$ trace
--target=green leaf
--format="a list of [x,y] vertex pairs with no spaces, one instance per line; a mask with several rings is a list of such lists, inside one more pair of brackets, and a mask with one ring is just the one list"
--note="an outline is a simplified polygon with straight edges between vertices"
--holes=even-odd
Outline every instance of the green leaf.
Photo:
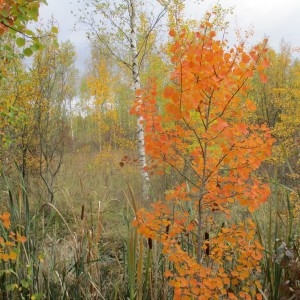
[[26,35],[33,37],[35,36],[35,34],[32,30],[26,29],[23,31]]
[[4,25],[9,26],[9,22],[8,22],[7,18],[2,18],[1,21]]
[[7,51],[8,52],[12,52],[12,48],[8,45],[4,45],[3,50]]
[[40,44],[39,43],[35,43],[31,45],[30,48],[34,51],[38,51],[40,48]]
[[28,280],[23,279],[21,280],[21,284],[26,290],[28,288],[30,284]]
[[15,24],[23,23],[27,21],[27,17],[24,15],[18,15],[16,21],[15,19]]
[[30,57],[33,53],[32,49],[28,48],[26,48],[23,50],[23,54],[26,56]]
[[18,288],[18,285],[16,284],[8,284],[10,285],[6,285],[6,289],[8,292],[13,291]]
[[38,292],[40,293],[36,293],[31,296],[31,300],[36,300],[43,299],[44,295],[42,292]]
[[24,8],[25,7],[19,6],[18,6],[18,10],[23,14],[26,14],[26,12]]
[[23,47],[25,44],[25,39],[20,37],[16,39],[16,43],[18,46],[19,47]]
[[52,33],[57,34],[58,32],[58,28],[54,26],[51,28],[51,31]]
[[38,19],[38,7],[27,11],[27,16],[30,20],[37,21]]
[[6,8],[5,10],[1,10],[0,12],[0,16],[4,17],[5,18],[9,17],[9,12]]

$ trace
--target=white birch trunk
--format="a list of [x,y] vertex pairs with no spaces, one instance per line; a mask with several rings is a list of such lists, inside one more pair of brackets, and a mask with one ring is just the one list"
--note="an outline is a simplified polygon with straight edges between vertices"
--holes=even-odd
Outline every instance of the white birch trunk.
[[[132,72],[134,84],[134,91],[141,89],[141,85],[140,80],[138,62],[137,37],[136,30],[137,32],[136,13],[136,0],[130,0],[130,25],[131,29],[130,40],[130,46],[132,58]],[[143,119],[142,116],[138,116],[137,123],[137,132],[138,154],[142,181],[143,201],[149,201],[149,195],[150,181],[148,173],[145,169],[146,165],[145,145],[144,140],[144,128],[142,124]],[[143,101],[140,97],[136,100]]]

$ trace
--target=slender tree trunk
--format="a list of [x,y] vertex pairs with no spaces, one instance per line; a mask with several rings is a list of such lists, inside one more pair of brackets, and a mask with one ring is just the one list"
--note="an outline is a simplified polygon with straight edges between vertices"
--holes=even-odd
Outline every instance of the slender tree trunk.
[[[134,84],[134,91],[141,89],[141,85],[140,80],[138,62],[137,39],[136,29],[137,31],[136,20],[136,0],[130,0],[130,23],[131,29],[130,42],[130,46],[132,58],[132,73]],[[143,119],[140,115],[137,120],[137,132],[138,150],[138,154],[141,174],[142,180],[142,186],[143,198],[144,202],[149,201],[149,195],[150,181],[148,173],[146,170],[146,157],[145,153],[144,132],[144,128],[142,123]],[[140,102],[143,100],[139,97],[141,96],[136,96]]]

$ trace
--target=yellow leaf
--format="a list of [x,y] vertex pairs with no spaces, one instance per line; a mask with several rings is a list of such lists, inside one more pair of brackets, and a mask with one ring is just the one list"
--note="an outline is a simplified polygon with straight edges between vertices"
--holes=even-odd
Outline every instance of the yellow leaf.
[[3,256],[2,257],[3,261],[7,262],[9,259],[9,255],[5,253],[1,255]]
[[17,256],[17,253],[13,251],[11,251],[9,255],[9,258],[12,260],[16,260]]

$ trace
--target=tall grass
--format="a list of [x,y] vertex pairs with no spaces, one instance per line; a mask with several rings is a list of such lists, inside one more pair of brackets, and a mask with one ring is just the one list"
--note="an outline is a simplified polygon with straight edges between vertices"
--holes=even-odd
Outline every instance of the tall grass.
[[263,286],[263,294],[266,299],[274,300],[281,299],[298,299],[300,292],[300,265],[299,261],[300,257],[300,235],[300,231],[299,222],[300,212],[297,208],[300,197],[299,192],[279,182],[276,173],[274,179],[270,181],[272,193],[269,202],[263,207],[261,211],[256,214],[256,220],[258,231],[258,235],[261,242],[265,249],[265,254],[263,262],[263,270],[264,278],[262,278]]
[[[164,276],[165,270],[170,268],[159,244],[154,241],[143,239],[131,225],[137,211],[141,206],[139,199],[139,174],[135,167],[130,165],[120,168],[118,164],[123,154],[115,152],[108,163],[107,160],[98,161],[88,154],[81,156],[75,153],[67,158],[56,185],[57,190],[54,203],[43,202],[46,198],[36,177],[25,183],[21,175],[11,181],[2,173],[3,208],[11,213],[13,230],[25,235],[28,240],[23,244],[18,244],[18,256],[16,261],[0,262],[1,267],[0,278],[0,299],[122,299],[139,300],[174,299],[173,291]],[[299,225],[300,207],[297,202],[300,198],[296,190],[282,184],[276,177],[270,181],[272,189],[272,198],[255,214],[259,238],[265,249],[265,255],[262,266],[262,292],[264,299],[295,299],[300,292],[300,267],[299,263],[300,253]],[[154,194],[160,195],[175,179],[171,177],[158,178],[153,189]]]
[[54,203],[43,202],[43,192],[38,185],[34,191],[31,184],[37,180],[25,184],[20,172],[19,179],[12,182],[2,173],[3,183],[2,190],[5,194],[5,210],[11,211],[13,230],[22,233],[28,239],[25,243],[18,246],[18,258],[16,262],[10,261],[1,267],[0,286],[3,299],[171,299],[172,291],[168,290],[163,274],[165,262],[159,246],[155,244],[150,247],[139,235],[131,225],[136,211],[140,206],[138,199],[133,193],[133,189],[138,192],[137,186],[129,187],[128,182],[139,182],[135,179],[134,167],[128,166],[129,179],[125,177],[125,171],[115,168],[118,162],[119,156],[105,166],[100,167],[87,160],[83,164],[83,158],[79,161],[80,165],[75,166],[71,164],[63,166],[62,171],[64,175],[59,178]]

